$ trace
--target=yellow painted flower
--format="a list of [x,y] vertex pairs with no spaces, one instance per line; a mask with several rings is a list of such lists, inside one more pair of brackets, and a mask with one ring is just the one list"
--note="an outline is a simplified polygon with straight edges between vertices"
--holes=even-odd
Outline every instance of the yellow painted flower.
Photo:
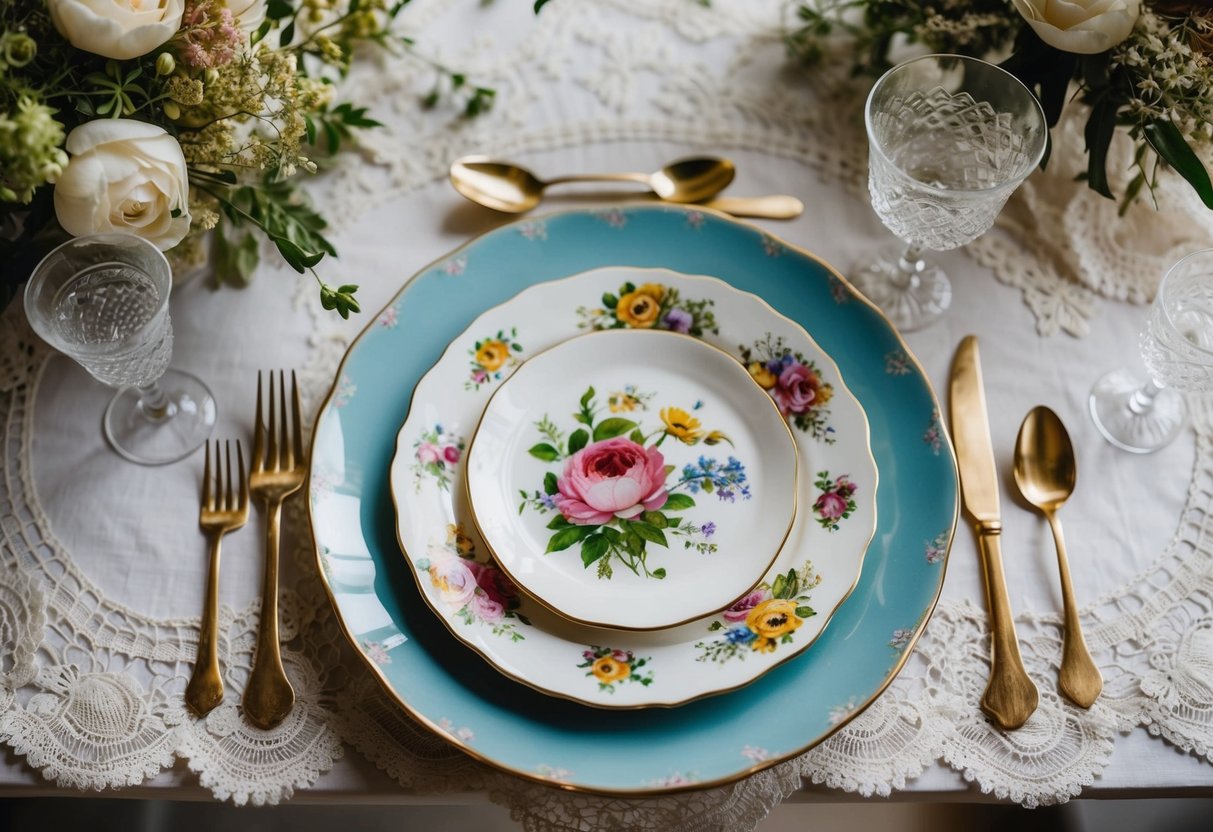
[[626,662],[621,662],[609,655],[596,659],[591,668],[592,672],[602,683],[611,683],[628,678],[631,672],[630,664]]
[[651,283],[647,283],[640,286],[636,291],[641,294],[649,295],[659,302],[665,297],[665,287],[659,284]]
[[621,297],[616,308],[616,315],[620,321],[634,328],[652,328],[656,323],[660,313],[660,298],[642,290],[642,288]]
[[695,444],[701,437],[700,422],[683,409],[668,406],[660,411],[660,416],[666,426],[665,433],[689,445]]
[[821,406],[829,402],[833,395],[833,389],[831,385],[823,383],[817,390],[814,402],[815,407]]
[[634,411],[640,404],[639,399],[629,393],[623,392],[616,392],[611,394],[608,400],[609,409],[613,413]]
[[771,389],[777,384],[777,377],[762,362],[752,362],[747,366],[748,371],[757,383],[765,389]]
[[458,554],[463,555],[467,555],[474,552],[474,544],[471,538],[465,534],[462,526],[458,524],[449,524],[447,527],[447,544],[454,546]]
[[775,639],[761,637],[754,640],[751,644],[752,651],[760,652],[774,652],[777,646]]
[[731,445],[733,444],[727,435],[718,430],[713,430],[707,434],[707,435],[704,439],[705,444],[712,446],[720,443],[725,442]]
[[510,352],[509,348],[503,341],[493,339],[483,342],[476,352],[475,359],[477,364],[489,372],[493,372],[500,368],[509,357]]
[[761,638],[772,639],[794,631],[801,626],[803,620],[796,615],[796,602],[786,599],[769,599],[759,604],[751,610],[746,619],[747,626]]

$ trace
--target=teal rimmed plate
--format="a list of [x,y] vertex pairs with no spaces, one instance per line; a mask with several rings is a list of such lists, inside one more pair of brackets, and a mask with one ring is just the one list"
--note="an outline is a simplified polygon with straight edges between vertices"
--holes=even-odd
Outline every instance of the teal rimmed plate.
[[[888,321],[820,260],[753,227],[714,213],[667,206],[640,206],[602,211],[572,211],[517,223],[487,233],[414,276],[351,346],[319,415],[313,437],[308,503],[318,560],[342,627],[392,697],[413,717],[477,759],[513,774],[575,790],[641,796],[724,784],[801,753],[824,739],[878,696],[900,669],[938,599],[959,508],[955,457],[939,420],[937,400],[921,369]],[[811,650],[740,690],[673,709],[606,712],[546,696],[504,678],[452,636],[421,597],[397,543],[388,472],[399,427],[408,412],[413,388],[451,342],[475,317],[532,285],[604,266],[658,267],[713,276],[759,296],[804,327],[834,360],[870,420],[872,449],[879,469],[878,524],[858,585]]]

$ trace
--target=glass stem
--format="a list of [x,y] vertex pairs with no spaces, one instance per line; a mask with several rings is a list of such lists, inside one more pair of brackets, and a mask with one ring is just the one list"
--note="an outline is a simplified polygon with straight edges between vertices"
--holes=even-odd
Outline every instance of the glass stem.
[[1153,407],[1155,398],[1162,388],[1151,379],[1142,387],[1136,391],[1130,399],[1128,404],[1130,411],[1136,415],[1143,415],[1149,413]]
[[894,285],[900,289],[911,289],[917,287],[920,282],[920,276],[926,265],[922,257],[923,247],[917,244],[909,243],[898,262],[898,272],[894,279]]
[[140,398],[140,408],[142,412],[149,420],[158,421],[168,418],[170,414],[170,400],[157,379],[147,385],[138,387]]

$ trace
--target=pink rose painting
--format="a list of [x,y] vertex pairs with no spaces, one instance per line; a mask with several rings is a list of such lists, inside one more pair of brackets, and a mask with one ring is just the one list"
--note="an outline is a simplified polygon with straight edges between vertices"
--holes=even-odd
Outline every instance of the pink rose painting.
[[756,589],[744,596],[722,613],[722,617],[728,622],[733,623],[746,620],[751,610],[768,597],[768,591]]
[[558,493],[554,498],[555,506],[569,522],[579,525],[602,525],[614,518],[631,519],[645,511],[656,511],[666,503],[664,457],[655,447],[646,448],[628,438],[618,437],[591,444],[577,452],[566,461],[563,474],[557,481]]
[[[724,504],[752,498],[744,464],[730,455],[727,462],[701,455],[695,464],[672,465],[658,446],[673,436],[673,448],[696,443],[701,436],[724,436],[719,432],[698,431],[698,421],[690,428],[668,417],[668,412],[688,413],[677,408],[662,409],[661,423],[644,429],[639,422],[620,416],[598,404],[593,386],[582,394],[574,418],[579,425],[566,434],[547,416],[535,423],[543,440],[526,451],[533,457],[557,468],[544,472],[541,491],[521,489],[520,514],[529,508],[540,515],[556,513],[545,525],[551,534],[545,551],[546,555],[578,546],[583,567],[594,566],[600,579],[611,579],[615,563],[641,577],[661,579],[667,575],[664,567],[651,569],[647,561],[652,546],[710,555],[716,552],[719,545],[711,539],[718,528],[714,519],[691,519],[678,513],[694,508],[700,495],[711,495]],[[624,385],[635,402],[631,410],[647,411],[646,402],[656,394],[635,392],[635,385]]]
[[799,352],[789,349],[783,338],[767,333],[764,339],[754,342],[752,346],[740,348],[740,357],[773,399],[780,412],[791,425],[818,440],[831,444],[835,441],[835,429],[829,424],[830,412],[828,406],[834,394],[833,386],[825,380],[817,364]]
[[420,493],[424,480],[430,479],[442,490],[449,490],[455,467],[461,459],[465,443],[463,438],[447,431],[440,424],[424,430],[414,443],[414,460],[411,467],[414,474],[415,490]]
[[839,521],[849,518],[858,506],[853,498],[858,486],[845,474],[831,480],[828,472],[818,472],[815,486],[822,492],[813,505],[813,510],[820,525],[830,531],[838,531]]
[[776,387],[772,389],[771,394],[783,415],[806,413],[813,405],[817,397],[817,391],[821,384],[820,378],[806,367],[798,362],[793,362],[779,373]]

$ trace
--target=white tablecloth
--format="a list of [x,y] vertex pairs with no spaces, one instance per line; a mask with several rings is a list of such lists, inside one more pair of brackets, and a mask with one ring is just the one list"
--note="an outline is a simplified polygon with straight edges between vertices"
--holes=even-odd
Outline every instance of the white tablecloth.
[[[958,797],[986,792],[1032,805],[1078,794],[1152,794],[1213,789],[1213,727],[1210,509],[1213,493],[1212,431],[1205,420],[1157,455],[1119,453],[1099,438],[1085,411],[1093,379],[1116,365],[1140,366],[1135,345],[1146,307],[1105,298],[996,230],[976,248],[998,277],[964,251],[939,256],[955,282],[955,305],[941,324],[906,339],[941,392],[957,341],[968,332],[980,333],[992,430],[1003,489],[1007,578],[1029,667],[1042,691],[1042,707],[1025,728],[1007,736],[992,730],[975,708],[986,677],[984,613],[974,538],[966,526],[957,532],[941,604],[915,656],[885,697],[823,748],[730,790],[654,802],[630,816],[614,801],[597,804],[487,773],[422,734],[395,738],[374,726],[402,729],[399,716],[386,712],[361,666],[341,645],[304,540],[286,555],[283,608],[288,667],[300,692],[300,723],[266,737],[241,723],[235,707],[251,653],[261,569],[260,535],[250,531],[226,538],[222,584],[230,703],[202,724],[184,715],[179,698],[191,666],[207,558],[195,524],[202,456],[161,469],[122,463],[104,444],[98,423],[109,393],[64,357],[19,361],[20,321],[9,311],[0,333],[6,352],[0,406],[5,441],[0,512],[0,645],[40,645],[31,662],[5,654],[0,679],[0,735],[18,753],[0,763],[0,780],[13,794],[47,780],[65,787],[129,786],[145,794],[209,793],[237,801],[276,802],[299,788],[321,799],[393,801],[417,791],[483,789],[529,824],[576,826],[609,811],[633,824],[667,828],[709,819],[746,826],[808,779],[866,794],[905,789]],[[444,61],[499,89],[496,110],[482,121],[462,122],[454,111],[421,112],[414,97],[428,77],[397,78],[412,65],[396,61],[373,83],[372,113],[389,115],[389,128],[367,137],[368,157],[341,170],[316,192],[340,224],[333,237],[342,257],[323,266],[328,282],[358,282],[365,312],[347,323],[317,308],[312,280],[268,265],[244,292],[189,282],[174,291],[175,365],[204,377],[220,401],[216,436],[249,439],[257,369],[298,367],[312,408],[322,398],[346,343],[414,270],[505,219],[469,205],[439,179],[453,154],[473,150],[509,155],[544,175],[587,170],[650,170],[693,150],[728,154],[738,165],[733,194],[795,193],[808,205],[799,221],[763,225],[843,269],[887,235],[865,201],[853,148],[821,147],[837,136],[814,127],[850,118],[857,103],[836,103],[813,88],[813,75],[782,71],[778,3],[717,2],[708,10],[680,0],[593,3],[555,0],[537,20],[501,5],[416,0],[406,18]],[[1047,523],[1020,503],[1010,474],[1013,441],[1024,413],[1041,402],[1058,412],[1072,433],[1080,465],[1078,491],[1063,512],[1078,598],[1108,690],[1089,713],[1056,697],[1060,596]],[[702,126],[686,120],[687,101],[703,111]]]

